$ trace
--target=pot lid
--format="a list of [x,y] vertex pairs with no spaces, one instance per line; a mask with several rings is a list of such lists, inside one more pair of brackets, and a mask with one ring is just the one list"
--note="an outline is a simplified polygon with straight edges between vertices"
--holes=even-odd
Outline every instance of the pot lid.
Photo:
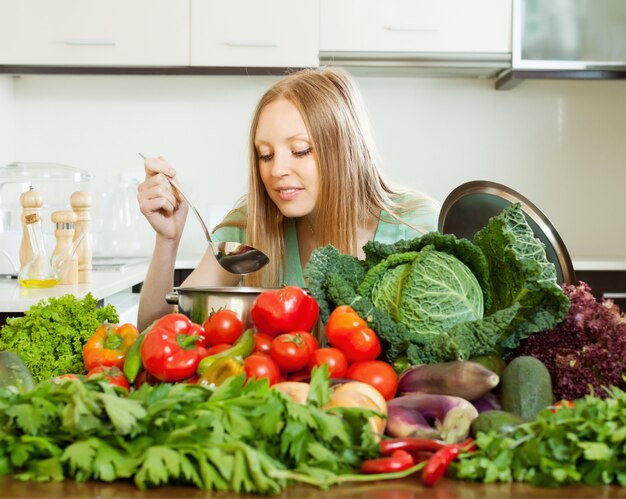
[[465,183],[456,188],[448,195],[443,204],[439,215],[438,230],[442,233],[450,233],[461,238],[472,239],[476,232],[486,226],[490,218],[499,214],[503,209],[512,204],[520,203],[524,215],[535,236],[545,245],[547,259],[556,266],[557,284],[575,284],[576,279],[570,256],[560,236],[549,220],[535,205],[522,195],[507,186],[493,182],[480,180]]
[[24,182],[34,180],[58,180],[80,182],[86,182],[92,179],[93,175],[82,169],[63,164],[44,162],[13,162],[4,166],[0,166],[0,182]]

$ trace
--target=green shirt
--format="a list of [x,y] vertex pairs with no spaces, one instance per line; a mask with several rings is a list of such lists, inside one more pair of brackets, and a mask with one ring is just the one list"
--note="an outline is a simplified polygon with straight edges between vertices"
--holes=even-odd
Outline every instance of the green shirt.
[[[373,240],[384,243],[393,243],[400,240],[417,238],[425,233],[437,230],[439,207],[437,203],[427,198],[425,203],[417,209],[402,215],[403,220],[416,227],[421,228],[422,233],[405,224],[392,222],[386,212],[382,212]],[[296,285],[302,287],[306,286],[301,266],[295,219],[292,218],[287,220],[285,240],[286,264],[284,281],[279,285]],[[246,243],[246,232],[244,228],[224,226],[218,229],[211,235],[215,242],[228,241]],[[399,201],[407,198],[404,197],[415,194],[403,194]],[[228,217],[223,221],[228,222]]]

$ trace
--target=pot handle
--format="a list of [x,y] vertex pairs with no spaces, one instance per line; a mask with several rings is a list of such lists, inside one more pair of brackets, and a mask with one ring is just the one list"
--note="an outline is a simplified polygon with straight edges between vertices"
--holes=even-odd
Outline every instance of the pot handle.
[[179,301],[179,297],[178,292],[174,290],[169,292],[165,294],[165,299],[168,304],[174,305],[178,305]]

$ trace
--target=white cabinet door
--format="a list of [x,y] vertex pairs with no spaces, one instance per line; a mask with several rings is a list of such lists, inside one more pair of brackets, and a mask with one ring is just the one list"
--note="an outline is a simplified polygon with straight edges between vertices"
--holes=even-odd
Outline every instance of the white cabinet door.
[[319,4],[317,0],[191,0],[191,66],[310,67],[318,65],[319,37]]
[[401,52],[465,52],[470,53],[511,52],[511,0],[320,0],[320,51]]
[[189,4],[187,0],[0,0],[0,64],[40,65],[123,66],[177,66],[189,64]]

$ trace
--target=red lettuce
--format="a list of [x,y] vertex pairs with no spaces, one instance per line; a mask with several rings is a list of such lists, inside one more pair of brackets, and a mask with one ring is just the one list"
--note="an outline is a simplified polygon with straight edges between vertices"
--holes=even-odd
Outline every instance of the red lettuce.
[[598,302],[591,292],[589,285],[581,281],[578,286],[564,284],[563,289],[570,300],[571,306],[565,319],[555,327],[528,337],[520,347],[513,351],[509,358],[525,355],[530,355],[542,361],[550,372],[552,378],[554,394],[557,400],[564,399],[572,400],[581,398],[590,393],[603,398],[608,396],[604,388],[613,385],[626,390],[626,319],[618,307],[610,300],[604,299]]

